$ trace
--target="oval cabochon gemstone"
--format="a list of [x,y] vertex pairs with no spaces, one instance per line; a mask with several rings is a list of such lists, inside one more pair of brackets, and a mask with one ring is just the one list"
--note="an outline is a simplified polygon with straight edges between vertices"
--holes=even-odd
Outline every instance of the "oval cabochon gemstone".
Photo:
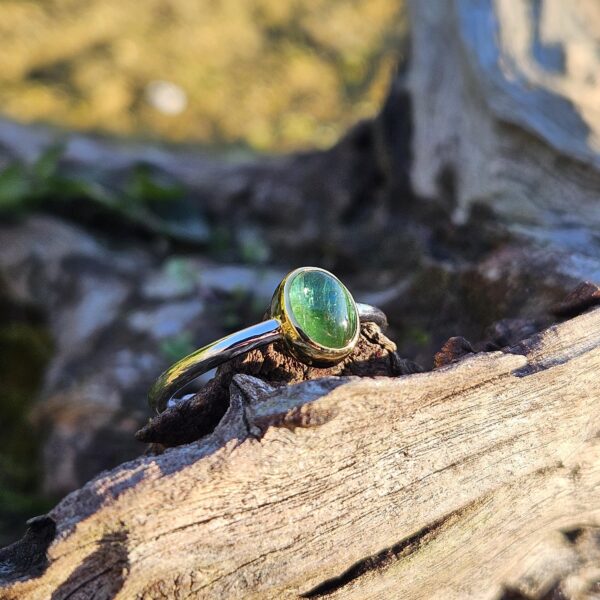
[[297,273],[288,284],[288,306],[302,331],[314,342],[325,347],[335,349],[344,348],[354,337],[358,324],[358,316],[350,294],[340,282],[326,272],[315,270],[308,270]]

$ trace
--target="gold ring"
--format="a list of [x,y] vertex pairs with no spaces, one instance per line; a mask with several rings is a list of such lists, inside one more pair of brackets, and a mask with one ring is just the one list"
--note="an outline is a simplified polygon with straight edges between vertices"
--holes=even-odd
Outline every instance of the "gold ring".
[[373,321],[384,327],[387,323],[385,316],[379,309],[365,304],[356,303],[344,284],[330,272],[316,267],[303,267],[294,270],[284,277],[273,295],[267,320],[232,334],[199,349],[174,364],[160,375],[149,392],[149,404],[157,413],[164,410],[175,393],[200,375],[222,363],[253,349],[281,339],[290,353],[303,363],[316,366],[325,366],[337,363],[350,354],[356,345],[360,334],[360,321]]

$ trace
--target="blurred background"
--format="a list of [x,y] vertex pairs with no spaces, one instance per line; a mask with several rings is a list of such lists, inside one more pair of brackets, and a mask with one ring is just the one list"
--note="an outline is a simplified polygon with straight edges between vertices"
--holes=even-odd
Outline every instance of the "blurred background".
[[403,0],[350,1],[266,0],[214,2],[210,0],[149,0],[142,5],[116,0],[54,0],[40,1],[6,0],[1,4],[0,103],[4,114],[24,122],[41,121],[77,129],[170,140],[199,142],[205,145],[265,151],[329,146],[357,119],[375,114],[385,97],[400,48],[399,40],[405,33]]
[[[233,235],[222,217],[212,219],[193,205],[198,192],[188,193],[168,169],[148,169],[144,156],[101,170],[115,156],[111,151],[87,157],[83,169],[71,171],[62,132],[71,131],[162,145],[178,142],[224,158],[331,146],[354,122],[377,113],[384,100],[403,47],[407,24],[402,0],[319,1],[297,0],[152,0],[142,3],[114,0],[6,0],[0,3],[0,109],[3,150],[0,154],[0,215],[9,227],[2,240],[5,248],[0,290],[0,546],[23,533],[25,519],[48,509],[59,497],[100,470],[143,452],[143,445],[133,440],[133,432],[148,417],[144,404],[145,388],[160,369],[205,342],[260,318],[284,267],[268,269],[274,258],[268,242],[256,228],[234,227]],[[38,212],[59,215],[61,220],[26,221]],[[130,332],[106,344],[127,317]],[[37,139],[37,124],[53,126],[51,135]],[[69,224],[74,220],[88,229],[86,234]],[[33,129],[11,129],[15,123],[33,125]],[[123,231],[140,233],[123,241]],[[78,160],[88,150],[75,150]]]
[[1,0],[0,5],[0,521],[0,546],[23,533],[26,519],[49,510],[56,501],[100,472],[147,451],[134,434],[148,422],[147,388],[164,368],[198,347],[261,319],[279,280],[296,266],[313,265],[333,270],[359,300],[384,309],[399,355],[427,369],[440,367],[456,353],[507,348],[570,313],[561,300],[581,280],[600,281],[598,116],[600,7],[595,0],[568,3],[557,0],[431,0],[303,0]]

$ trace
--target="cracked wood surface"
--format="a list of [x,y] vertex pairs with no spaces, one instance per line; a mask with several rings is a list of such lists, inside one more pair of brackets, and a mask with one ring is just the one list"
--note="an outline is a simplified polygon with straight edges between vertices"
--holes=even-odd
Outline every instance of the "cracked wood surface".
[[595,309],[526,339],[508,351],[475,354],[432,372],[393,378],[330,377],[277,389],[248,375],[234,376],[231,407],[214,434],[198,442],[139,459],[103,474],[66,498],[49,515],[56,524],[56,536],[47,549],[48,562],[36,576],[26,573],[0,590],[1,598],[282,598],[330,596],[334,598],[487,598],[510,597],[541,598],[556,588],[568,598],[591,598],[598,592],[600,541],[600,407],[597,374],[600,367],[600,309]]

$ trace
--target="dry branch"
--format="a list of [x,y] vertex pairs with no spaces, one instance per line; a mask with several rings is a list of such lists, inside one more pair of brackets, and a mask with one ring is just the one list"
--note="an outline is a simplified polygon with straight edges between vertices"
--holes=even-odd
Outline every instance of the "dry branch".
[[436,371],[397,378],[325,378],[278,389],[245,374],[233,378],[231,407],[215,433],[199,442],[133,461],[102,475],[66,498],[49,515],[57,527],[41,577],[23,577],[3,589],[3,598],[100,598],[109,597],[288,598],[326,594],[338,598],[494,598],[510,587],[537,599],[557,584],[572,598],[591,598],[597,570],[600,517],[600,409],[597,374],[600,364],[600,308],[548,329],[505,352],[479,353]]

